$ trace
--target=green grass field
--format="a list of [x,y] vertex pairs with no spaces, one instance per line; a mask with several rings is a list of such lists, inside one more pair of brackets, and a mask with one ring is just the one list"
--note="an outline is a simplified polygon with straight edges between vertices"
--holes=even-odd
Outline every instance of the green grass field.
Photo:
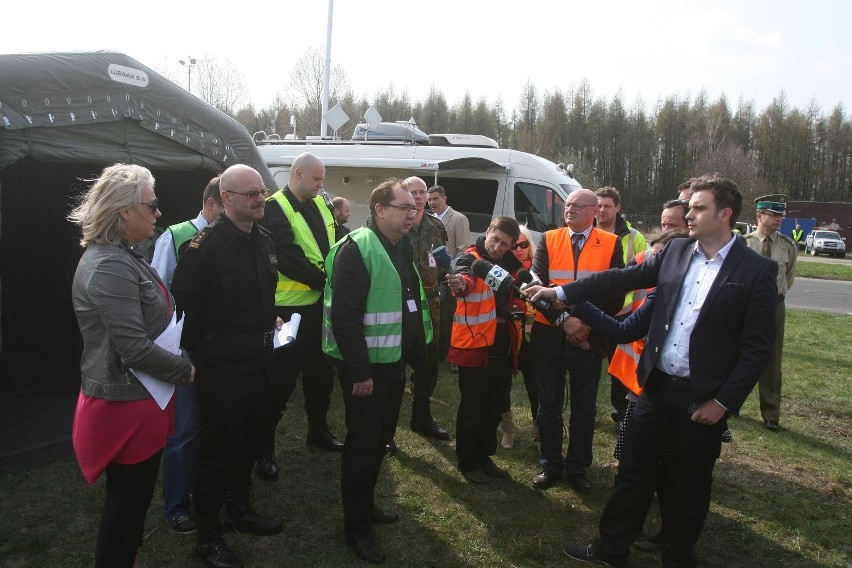
[[[847,316],[788,310],[785,358],[785,392],[781,433],[769,433],[761,425],[755,394],[748,400],[740,417],[730,421],[734,442],[725,445],[716,470],[712,508],[698,550],[702,567],[844,567],[852,561],[852,349],[852,326]],[[456,469],[453,444],[425,440],[409,431],[410,404],[404,404],[397,439],[402,452],[386,460],[379,484],[379,505],[402,513],[400,523],[376,528],[378,540],[393,567],[575,567],[561,552],[562,543],[591,541],[615,474],[608,466],[616,435],[608,408],[608,379],[601,380],[594,463],[588,475],[596,485],[591,494],[582,497],[563,484],[543,493],[532,489],[529,482],[537,472],[537,447],[531,438],[529,408],[520,376],[514,383],[513,400],[518,433],[514,450],[499,449],[495,461],[510,470],[512,478],[477,487],[465,482]],[[304,440],[306,425],[301,403],[301,389],[297,389],[280,429],[278,456],[283,473],[277,483],[255,482],[257,509],[287,519],[285,533],[270,538],[229,535],[227,540],[250,567],[336,567],[365,565],[344,545],[339,488],[339,455],[305,451]],[[92,565],[95,536],[104,494],[103,479],[91,487],[85,483],[72,456],[64,460],[23,473],[0,475],[0,566],[7,568],[75,568]],[[203,566],[193,555],[194,537],[170,534],[162,521],[159,487],[147,519],[143,558],[146,567]],[[458,392],[454,375],[443,371],[432,407],[439,422],[453,431]],[[330,414],[334,431],[343,435],[342,405],[337,385]],[[658,566],[657,556],[634,552],[631,567]],[[655,506],[649,523],[658,522]]]
[[807,256],[800,253],[796,268],[796,276],[810,278],[826,279],[843,280],[848,281],[852,280],[852,262],[834,263],[825,263],[812,260]]

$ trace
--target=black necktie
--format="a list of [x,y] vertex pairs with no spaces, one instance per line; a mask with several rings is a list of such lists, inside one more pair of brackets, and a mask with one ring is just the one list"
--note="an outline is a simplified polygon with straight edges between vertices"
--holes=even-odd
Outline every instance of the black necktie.
[[571,234],[572,248],[575,266],[578,261],[581,249],[582,248],[583,234],[579,233],[576,233],[572,235]]

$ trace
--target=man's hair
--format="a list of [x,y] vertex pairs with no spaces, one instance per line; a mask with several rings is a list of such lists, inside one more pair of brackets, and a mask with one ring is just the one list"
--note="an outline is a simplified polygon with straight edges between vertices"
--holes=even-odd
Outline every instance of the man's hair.
[[443,196],[447,196],[445,190],[442,186],[438,185],[434,185],[427,189],[427,191],[429,194],[433,193],[437,193]]
[[688,201],[683,200],[679,199],[672,199],[665,202],[663,208],[664,210],[675,207],[681,207],[683,211],[683,216],[685,217],[687,213],[689,208]]
[[486,233],[494,230],[498,230],[510,236],[513,243],[517,241],[520,235],[520,228],[518,222],[514,218],[505,216],[500,216],[493,219],[487,228]]
[[648,236],[648,243],[649,247],[659,244],[665,245],[670,241],[676,238],[688,238],[688,233],[680,229],[669,229],[671,230],[662,231],[657,233],[653,233]]
[[338,196],[331,199],[332,206],[336,209],[340,209],[344,204],[347,200],[346,198],[341,196]]
[[732,213],[730,220],[730,227],[733,229],[742,209],[742,202],[743,198],[736,183],[729,179],[722,176],[717,172],[701,175],[693,183],[691,187],[694,192],[705,191],[711,191],[713,195],[716,208],[717,211],[726,208],[732,208]]
[[690,189],[692,185],[698,178],[693,177],[685,181],[678,186],[677,186],[676,190],[679,192]]
[[213,199],[218,205],[223,207],[223,204],[220,189],[220,176],[216,176],[209,181],[203,193],[203,199],[202,208],[208,199]]
[[620,206],[620,194],[617,188],[610,186],[606,186],[598,189],[594,192],[597,197],[602,197],[604,198],[608,197],[612,199],[615,206]]
[[369,200],[370,215],[375,217],[375,207],[378,203],[384,206],[390,204],[393,199],[393,187],[401,184],[400,180],[394,177],[391,177],[384,181],[372,191]]
[[154,187],[154,178],[148,169],[139,165],[118,163],[105,168],[97,179],[84,181],[93,182],[91,187],[82,197],[79,203],[68,215],[68,220],[80,226],[82,231],[81,246],[86,247],[92,243],[107,243],[118,244],[125,235],[124,224],[120,212],[141,203],[141,193],[143,188],[149,186]]

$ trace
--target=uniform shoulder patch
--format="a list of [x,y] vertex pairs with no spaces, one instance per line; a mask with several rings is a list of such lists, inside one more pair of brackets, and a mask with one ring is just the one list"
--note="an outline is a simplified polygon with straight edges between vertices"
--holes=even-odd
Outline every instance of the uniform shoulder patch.
[[189,243],[188,248],[193,249],[198,249],[201,245],[201,244],[207,237],[211,232],[211,227],[207,226],[196,233]]
[[789,236],[779,231],[778,233],[782,239],[786,241],[790,244],[794,245],[796,244],[794,240]]

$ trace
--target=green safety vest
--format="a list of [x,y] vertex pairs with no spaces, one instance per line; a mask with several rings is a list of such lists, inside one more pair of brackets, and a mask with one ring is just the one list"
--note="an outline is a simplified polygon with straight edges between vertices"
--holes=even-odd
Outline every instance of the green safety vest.
[[176,259],[180,254],[180,247],[194,236],[199,230],[191,221],[186,221],[181,223],[170,226],[167,230],[171,231],[174,250]]
[[[267,202],[274,201],[278,203],[289,222],[294,234],[294,241],[303,251],[307,260],[323,271],[323,255],[303,215],[296,213],[283,191],[279,191],[267,198]],[[275,297],[275,304],[281,306],[301,306],[313,304],[320,299],[321,291],[312,289],[306,284],[290,278],[279,271]],[[316,204],[322,216],[328,237],[329,247],[335,242],[335,221],[322,196],[318,195],[313,200]]]
[[792,237],[794,241],[798,243],[802,240],[803,234],[803,230],[799,230],[793,229],[792,232]]
[[[369,363],[396,363],[402,358],[402,338],[403,300],[400,276],[377,235],[369,228],[361,227],[333,246],[325,260],[327,278],[324,293],[322,332],[322,346],[324,353],[337,359],[343,359],[333,335],[331,323],[333,264],[339,246],[348,239],[352,239],[358,247],[370,277],[370,287],[367,293],[365,313],[363,318],[364,334],[368,349]],[[432,327],[430,309],[416,266],[412,262],[412,267],[418,276],[418,285],[420,293],[422,321],[427,345],[432,341]]]

